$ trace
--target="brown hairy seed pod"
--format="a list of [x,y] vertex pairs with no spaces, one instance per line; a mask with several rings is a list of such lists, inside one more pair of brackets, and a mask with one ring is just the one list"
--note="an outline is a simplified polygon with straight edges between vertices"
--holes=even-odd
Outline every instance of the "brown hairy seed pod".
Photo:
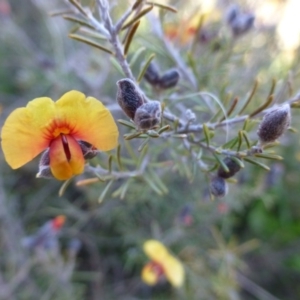
[[226,181],[222,178],[218,176],[216,176],[212,178],[210,182],[210,190],[211,194],[217,197],[223,197],[227,194],[228,190],[228,187]]
[[143,93],[141,92],[139,88],[132,80],[128,78],[125,78],[118,81],[117,82],[118,89],[117,92],[117,99],[118,103],[127,116],[133,120],[137,109],[139,107],[145,102],[144,99]]
[[145,80],[152,85],[157,85],[159,83],[160,77],[158,68],[156,64],[152,62],[151,61],[144,75]]
[[79,144],[83,154],[84,158],[84,159],[88,160],[94,158],[96,156],[97,156],[98,151],[94,146],[87,142],[83,141],[78,141],[78,145]]
[[260,144],[264,144],[273,142],[281,136],[287,129],[290,125],[291,119],[290,106],[289,104],[285,104],[280,106],[273,109],[264,116],[259,126],[257,133],[259,137]]
[[159,87],[163,89],[166,89],[171,88],[177,85],[178,81],[179,81],[180,75],[177,69],[171,69],[167,71],[161,76],[161,77],[158,83]]
[[231,177],[235,175],[241,168],[240,166],[235,160],[230,157],[225,157],[223,161],[228,168],[229,170],[229,172],[227,172],[220,166],[217,173],[219,177],[224,178],[226,179]]
[[161,120],[161,106],[160,102],[156,101],[152,101],[147,103],[146,103],[139,107],[136,111],[135,117],[134,118],[134,122],[140,130],[148,130],[153,128],[160,124]]

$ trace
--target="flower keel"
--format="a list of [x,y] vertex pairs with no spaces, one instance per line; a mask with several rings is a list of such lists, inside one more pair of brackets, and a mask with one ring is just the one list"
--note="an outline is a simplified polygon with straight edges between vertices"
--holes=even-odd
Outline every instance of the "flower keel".
[[51,171],[54,177],[60,180],[64,180],[68,179],[74,175],[82,174],[84,167],[84,158],[80,147],[78,143],[72,136],[68,135],[60,135],[51,142],[49,154],[50,158],[50,165]]

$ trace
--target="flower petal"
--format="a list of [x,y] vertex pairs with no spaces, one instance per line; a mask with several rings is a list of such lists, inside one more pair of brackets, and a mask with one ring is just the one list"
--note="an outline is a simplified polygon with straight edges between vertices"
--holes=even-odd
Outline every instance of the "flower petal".
[[169,255],[162,263],[163,268],[167,279],[174,287],[181,287],[183,284],[184,279],[185,275],[184,269],[182,264],[180,261],[170,254]]
[[167,249],[163,244],[156,240],[148,240],[144,243],[143,247],[144,251],[149,258],[154,261],[158,263],[163,263],[164,259],[169,256],[168,250]]
[[147,284],[151,286],[155,285],[159,280],[159,276],[153,267],[151,262],[147,264],[143,267],[141,274],[141,277],[143,281]]
[[51,144],[49,153],[50,157],[50,165],[53,176],[59,180],[66,180],[70,178],[74,175],[77,175],[82,173],[84,169],[84,158],[80,147],[76,140],[72,136],[66,135],[61,135],[54,139]]
[[44,97],[31,100],[25,108],[19,108],[15,110],[9,115],[4,124],[1,133],[2,142],[1,143],[5,158],[8,164],[14,169],[18,168],[27,163],[49,146],[50,141],[47,135],[47,126],[54,116],[54,102],[49,98]]
[[118,143],[118,129],[110,112],[100,101],[92,97],[85,98],[84,94],[78,91],[73,90],[65,94],[56,102],[57,112],[57,119],[67,123],[68,127],[72,129],[70,134],[77,139],[85,141],[95,146],[98,150],[107,151],[116,147]]

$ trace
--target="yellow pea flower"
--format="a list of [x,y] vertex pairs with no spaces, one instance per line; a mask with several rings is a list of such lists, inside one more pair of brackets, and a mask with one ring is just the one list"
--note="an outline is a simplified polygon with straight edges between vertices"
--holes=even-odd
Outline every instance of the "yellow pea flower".
[[114,120],[109,110],[98,100],[92,97],[86,97],[83,93],[74,90],[66,93],[58,100],[55,103],[52,99],[45,97],[37,98],[29,102],[26,107],[18,108],[11,113],[6,120],[2,129],[1,136],[2,140],[1,143],[5,158],[8,164],[14,169],[19,168],[30,161],[43,151],[49,149],[49,162],[52,175],[59,180],[65,180],[75,175],[81,174],[84,169],[84,156],[79,142],[83,141],[88,143],[97,149],[103,151],[107,151],[116,147],[118,143],[118,130]]
[[177,288],[182,286],[184,281],[185,274],[184,269],[182,264],[179,260],[169,253],[168,249],[160,242],[156,240],[147,240],[143,246],[144,253],[152,260],[146,264],[142,270],[141,277],[144,282],[149,285],[154,285],[159,282],[160,279],[164,277],[169,281],[171,285]]

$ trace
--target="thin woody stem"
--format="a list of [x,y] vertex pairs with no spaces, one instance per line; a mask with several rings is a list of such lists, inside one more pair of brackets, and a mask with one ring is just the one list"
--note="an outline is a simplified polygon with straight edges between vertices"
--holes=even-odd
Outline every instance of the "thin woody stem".
[[[120,27],[128,17],[131,14],[129,9],[114,26],[109,11],[109,5],[107,0],[97,0],[100,15],[104,24],[105,29],[109,32],[109,40],[115,51],[115,56],[121,67],[125,75],[132,80],[136,81],[129,64],[123,54],[123,47],[119,39],[118,34]],[[179,54],[170,43],[163,38],[163,34],[161,26],[155,22],[156,20],[152,19],[155,32],[164,42],[166,48],[176,63],[181,72],[194,89],[198,88],[195,78],[181,58]],[[163,115],[164,118],[172,123],[177,122],[178,126],[176,133],[191,133],[202,132],[203,128],[203,124],[189,124],[187,127],[185,122],[181,119],[167,110],[164,110]],[[224,127],[243,122],[250,116],[248,115],[244,115],[242,116],[235,117],[219,122],[206,124],[209,129],[215,129],[220,127]],[[90,14],[84,17],[89,19],[91,23],[98,31],[103,33],[103,25]],[[284,102],[290,104],[300,101],[300,94],[298,94],[294,97]],[[260,111],[260,114],[265,114],[273,107]]]
[[125,75],[129,78],[133,80],[135,80],[129,65],[126,59],[123,54],[123,48],[119,39],[116,28],[113,24],[109,11],[109,5],[107,1],[105,0],[97,0],[97,2],[99,6],[99,11],[104,23],[104,25],[106,29],[110,34],[110,36],[109,40],[115,51],[115,56],[119,63]]

